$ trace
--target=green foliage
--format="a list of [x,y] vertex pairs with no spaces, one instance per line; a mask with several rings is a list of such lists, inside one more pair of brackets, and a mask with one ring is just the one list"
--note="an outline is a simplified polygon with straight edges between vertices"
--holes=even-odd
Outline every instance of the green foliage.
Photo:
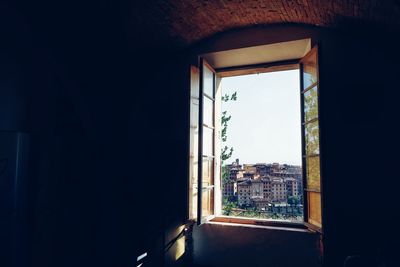
[[287,202],[287,203],[292,205],[296,205],[300,204],[300,198],[295,196],[289,196]]
[[223,96],[222,95],[222,100],[223,102],[227,102],[231,100],[232,101],[236,101],[237,99],[237,92],[233,93],[233,94],[229,96],[230,95],[226,94]]
[[[309,90],[304,94],[304,101],[305,121],[309,121],[313,119],[318,118],[318,94],[317,89],[313,88]],[[315,123],[310,123],[306,125],[305,132],[306,132],[305,137],[306,148],[308,154],[319,154],[319,131],[318,122],[313,122]]]
[[226,146],[224,146],[224,148],[222,150],[221,155],[222,161],[224,161],[228,159],[232,156],[233,150],[232,146],[230,149]]
[[[229,180],[229,174],[227,169],[224,165],[224,162],[227,160],[232,156],[233,152],[233,147],[228,148],[226,145],[221,147],[221,156],[222,166],[221,175],[223,183],[227,183]],[[221,123],[222,128],[221,135],[222,143],[226,142],[227,140],[227,135],[228,123],[231,119],[231,116],[227,114],[227,110],[222,112]],[[237,99],[237,92],[236,92],[231,95],[226,94],[220,99],[224,102],[232,101],[236,101]]]
[[223,200],[223,214],[228,216],[232,214],[233,210],[234,209],[238,208],[236,203],[234,202],[228,201],[230,200],[226,197],[224,197]]
[[[230,121],[231,117],[231,116],[227,114],[227,110],[222,112],[221,123],[222,129],[221,134],[221,138],[223,143],[227,141],[227,136],[228,122]],[[227,160],[231,157],[233,152],[233,148],[232,147],[228,148],[227,146],[224,146],[221,151],[221,157],[222,163]],[[237,99],[237,92],[236,92],[231,95],[226,94],[220,99],[224,102],[232,101],[236,101]],[[223,178],[226,175],[223,168],[222,174]]]
[[[225,145],[221,149],[221,154],[222,168],[221,172],[222,181],[224,184],[229,182],[229,173],[228,168],[224,165],[224,161],[228,160],[232,156],[233,152],[233,147],[229,147]],[[222,112],[221,123],[222,128],[221,135],[222,143],[227,142],[227,135],[228,123],[232,117],[227,114],[227,110]],[[228,216],[232,214],[233,209],[237,208],[237,203],[229,201],[229,199],[225,197],[223,200],[223,214]],[[237,101],[237,91],[231,95],[225,94],[222,98],[223,102],[233,101]]]

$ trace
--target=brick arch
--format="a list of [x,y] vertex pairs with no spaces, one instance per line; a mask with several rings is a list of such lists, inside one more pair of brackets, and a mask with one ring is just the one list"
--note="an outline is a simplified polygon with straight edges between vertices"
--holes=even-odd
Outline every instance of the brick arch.
[[342,18],[350,18],[361,22],[376,23],[388,25],[400,26],[400,0],[394,0],[278,0],[159,0],[157,1],[144,1],[145,3],[137,4],[133,7],[134,11],[133,23],[146,30],[158,35],[155,39],[167,39],[172,40],[182,45],[188,45],[209,37],[217,33],[236,28],[241,28],[256,25],[261,25],[281,23],[297,23],[331,27],[337,27]]

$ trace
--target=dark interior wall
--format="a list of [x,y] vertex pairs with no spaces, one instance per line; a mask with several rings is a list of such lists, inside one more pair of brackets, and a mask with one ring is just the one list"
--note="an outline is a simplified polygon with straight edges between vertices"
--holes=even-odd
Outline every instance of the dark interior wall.
[[398,143],[396,127],[393,123],[396,119],[399,113],[395,108],[399,93],[396,78],[400,73],[396,66],[399,59],[397,32],[371,25],[361,25],[348,21],[335,37],[327,34],[321,44],[321,119],[324,191],[326,226],[326,242],[327,260],[339,265],[346,255],[360,254],[373,258],[380,257],[385,258],[394,266],[394,245],[398,232],[395,226],[396,189],[393,185],[397,183],[393,167],[396,163]]
[[131,36],[128,29],[140,25],[129,25],[130,3],[108,3],[104,1],[90,3],[63,1],[55,3],[3,3],[1,11],[2,26],[1,73],[1,131],[26,131],[31,137],[28,220],[25,225],[29,230],[29,254],[20,256],[28,257],[30,266],[133,266],[139,253],[146,251],[156,261],[155,266],[161,266],[164,230],[171,221],[182,221],[185,217],[185,183],[180,183],[186,175],[186,123],[188,117],[185,92],[181,88],[183,81],[179,80],[181,73],[171,71],[180,65],[178,58],[160,44],[148,48],[138,36]]

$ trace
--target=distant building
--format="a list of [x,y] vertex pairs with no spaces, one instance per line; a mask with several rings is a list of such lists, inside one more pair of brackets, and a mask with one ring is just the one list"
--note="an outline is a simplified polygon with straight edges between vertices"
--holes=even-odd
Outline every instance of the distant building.
[[276,177],[272,177],[271,180],[271,188],[272,202],[286,202],[287,200],[287,192],[286,185],[284,182],[283,178]]
[[287,194],[288,198],[290,196],[298,197],[300,195],[299,186],[298,187],[299,182],[296,179],[292,178],[286,178],[284,179],[286,186]]
[[272,168],[273,172],[279,172],[280,170],[280,164],[278,163],[272,163]]
[[236,196],[237,192],[237,182],[233,181],[227,181],[229,182],[224,182],[222,186],[223,196],[231,198],[231,197]]
[[243,164],[243,169],[245,173],[251,173],[255,174],[257,172],[257,168],[253,165],[255,164]]
[[238,182],[237,187],[238,205],[241,206],[247,206],[251,205],[251,191],[252,193],[251,184],[251,180],[244,180],[246,181]]
[[252,206],[256,207],[259,210],[265,209],[266,210],[270,204],[270,201],[266,199],[262,198],[252,198]]
[[223,196],[237,200],[238,206],[253,207],[260,209],[266,208],[273,203],[286,203],[289,196],[302,197],[302,168],[299,166],[275,163],[271,164],[262,163],[252,164],[240,164],[238,159],[231,164],[226,166],[229,173],[228,180],[223,183]]
[[260,175],[262,177],[269,175],[272,173],[272,165],[270,164],[260,163],[256,163],[258,164],[254,164],[254,166],[256,169],[256,173]]
[[263,198],[267,201],[271,202],[272,201],[271,186],[271,182],[270,178],[266,177],[261,178],[261,179],[263,183]]
[[237,179],[243,177],[243,172],[242,167],[239,163],[239,159],[235,159],[237,160],[231,164],[225,165],[226,170],[228,173],[228,179],[222,183],[222,192],[224,197],[228,197],[230,198],[237,195]]
[[254,179],[256,173],[254,172],[248,172],[244,171],[242,174],[244,179]]
[[259,198],[263,198],[263,184],[262,180],[252,180],[251,183],[251,197]]

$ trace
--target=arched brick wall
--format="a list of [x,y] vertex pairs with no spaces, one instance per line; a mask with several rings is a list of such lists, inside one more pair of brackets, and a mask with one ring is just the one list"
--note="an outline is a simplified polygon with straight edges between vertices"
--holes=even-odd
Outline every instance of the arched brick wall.
[[394,0],[313,0],[273,0],[267,1],[257,0],[172,0],[167,1],[145,1],[133,5],[132,26],[139,31],[144,32],[157,42],[173,42],[177,45],[183,46],[191,44],[220,32],[232,29],[260,25],[280,23],[298,23],[329,27],[337,27],[349,19],[362,23],[374,23],[389,26],[400,27],[400,0]]

